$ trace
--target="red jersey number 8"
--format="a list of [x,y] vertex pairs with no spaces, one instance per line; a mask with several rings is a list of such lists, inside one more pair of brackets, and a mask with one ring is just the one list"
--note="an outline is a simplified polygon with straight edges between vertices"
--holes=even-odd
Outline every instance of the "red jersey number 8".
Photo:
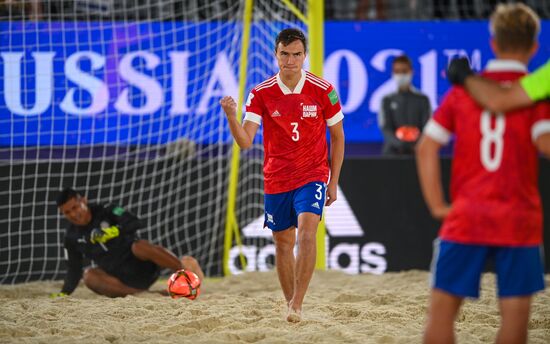
[[[505,116],[501,113],[494,115],[486,110],[481,113],[480,127],[482,136],[480,144],[480,156],[482,164],[486,170],[492,172],[497,170],[501,165],[504,145],[503,137],[505,130]],[[492,118],[495,118],[495,124],[494,128],[491,128]],[[494,150],[492,153],[490,148],[494,146]]]

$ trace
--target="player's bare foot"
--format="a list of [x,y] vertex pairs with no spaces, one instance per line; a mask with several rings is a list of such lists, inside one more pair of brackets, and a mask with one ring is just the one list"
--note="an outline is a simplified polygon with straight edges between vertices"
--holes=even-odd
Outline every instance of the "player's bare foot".
[[289,309],[286,320],[289,322],[294,323],[300,322],[301,320],[301,311],[300,311],[293,309]]
[[289,305],[286,319],[287,321],[292,323],[296,323],[301,321],[301,309],[296,309]]

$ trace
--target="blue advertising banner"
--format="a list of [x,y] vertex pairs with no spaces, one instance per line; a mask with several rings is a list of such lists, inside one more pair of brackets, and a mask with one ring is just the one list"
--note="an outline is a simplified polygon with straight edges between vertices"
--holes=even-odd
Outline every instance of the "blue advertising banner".
[[144,23],[62,22],[47,23],[19,22],[1,22],[0,27],[0,146],[52,146],[81,145],[156,144],[169,142],[185,136],[207,145],[229,140],[229,133],[219,135],[217,128],[224,123],[217,103],[223,94],[235,95],[238,89],[237,74],[238,46],[235,35],[229,34],[235,27],[234,23],[203,22],[199,23],[169,22]]
[[[204,144],[230,142],[228,133],[207,135],[226,123],[217,103],[223,94],[237,95],[238,84],[238,55],[234,53],[240,39],[228,33],[234,32],[234,24],[224,23],[42,23],[2,22],[0,28],[0,146],[43,146],[129,144],[163,144],[184,136]],[[413,84],[429,97],[434,110],[449,87],[443,73],[450,59],[459,55],[468,56],[474,68],[480,70],[493,56],[489,47],[488,23],[484,21],[469,22],[327,22],[325,30],[325,78],[334,84],[340,95],[344,113],[347,142],[380,142],[382,137],[378,128],[376,117],[382,97],[395,89],[391,79],[391,59],[404,52],[411,57],[415,70]],[[542,24],[539,51],[529,66],[531,71],[550,58],[550,21]],[[195,129],[185,128],[192,121]]]
[[[347,142],[382,142],[382,137],[377,124],[377,114],[383,96],[395,90],[395,86],[391,80],[391,66],[392,58],[403,53],[407,54],[412,60],[414,70],[413,85],[430,98],[432,109],[436,109],[450,85],[445,78],[445,69],[451,59],[459,55],[468,57],[474,69],[481,70],[493,56],[489,43],[488,21],[473,21],[468,22],[330,22],[326,24],[326,52],[324,77],[333,83],[339,92],[346,118],[344,124]],[[531,71],[542,64],[550,58],[550,21],[544,21],[542,25],[539,51],[528,67]]]

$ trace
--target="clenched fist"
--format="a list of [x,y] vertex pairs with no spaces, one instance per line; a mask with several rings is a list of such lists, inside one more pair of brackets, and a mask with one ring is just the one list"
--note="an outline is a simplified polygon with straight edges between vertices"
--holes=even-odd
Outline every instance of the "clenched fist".
[[237,108],[237,104],[235,100],[230,96],[225,96],[220,100],[220,104],[222,107],[228,119],[232,118],[236,118]]

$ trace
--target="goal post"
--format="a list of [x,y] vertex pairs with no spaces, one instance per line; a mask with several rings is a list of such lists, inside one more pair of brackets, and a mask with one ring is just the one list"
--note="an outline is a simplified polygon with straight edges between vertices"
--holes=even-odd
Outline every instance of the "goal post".
[[[309,11],[308,20],[308,28],[310,40],[310,71],[318,76],[323,77],[324,53],[324,1],[308,0],[308,7]],[[326,230],[324,216],[320,223],[317,233],[317,256],[315,268],[323,270],[326,269],[326,249],[325,245],[326,241]]]
[[[228,192],[228,198],[225,229],[223,263],[223,270],[225,275],[231,274],[228,266],[229,255],[234,236],[239,249],[242,250],[242,243],[235,211],[237,196],[239,163],[240,157],[240,148],[234,140],[232,146],[231,165],[230,170]],[[242,109],[246,85],[246,79],[248,64],[248,53],[249,49],[253,6],[253,0],[245,0],[243,20],[243,31],[239,69],[239,89],[237,105],[237,109]],[[239,252],[240,263],[243,268],[247,266],[243,253]],[[237,116],[237,121],[241,124],[242,118]]]

